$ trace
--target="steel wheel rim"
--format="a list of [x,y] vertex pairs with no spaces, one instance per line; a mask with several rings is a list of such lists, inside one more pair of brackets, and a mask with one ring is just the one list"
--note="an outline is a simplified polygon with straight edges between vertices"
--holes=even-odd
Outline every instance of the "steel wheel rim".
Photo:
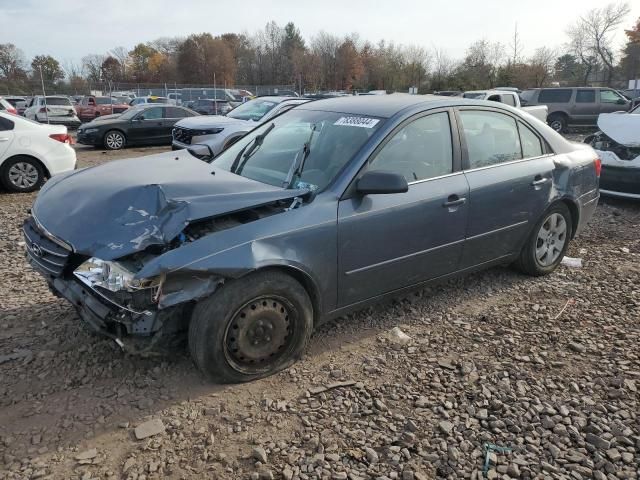
[[108,135],[107,134],[106,142],[110,149],[119,149],[123,147],[124,141],[123,136],[117,133],[112,133]]
[[254,299],[246,303],[235,312],[227,326],[224,337],[223,342],[225,356],[230,365],[239,372],[252,374],[264,372],[269,370],[292,351],[296,324],[298,316],[296,310],[290,302],[282,297],[271,295],[265,295]]
[[39,177],[38,169],[30,163],[26,162],[18,162],[11,166],[8,172],[9,180],[11,184],[18,188],[23,189],[31,188],[37,184]]
[[551,128],[558,132],[562,129],[562,122],[558,120],[556,120],[551,122]]
[[567,240],[567,224],[564,216],[558,213],[552,213],[545,219],[540,228],[537,235],[535,253],[536,259],[541,266],[546,267],[550,266],[556,262],[562,253]]

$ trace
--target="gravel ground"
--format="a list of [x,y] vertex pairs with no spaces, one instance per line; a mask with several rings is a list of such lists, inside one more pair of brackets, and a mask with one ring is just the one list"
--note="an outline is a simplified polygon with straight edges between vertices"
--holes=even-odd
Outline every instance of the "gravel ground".
[[[603,201],[589,227],[570,247],[569,256],[583,258],[583,268],[561,267],[548,278],[527,278],[506,268],[498,268],[412,294],[325,325],[315,333],[304,359],[285,372],[250,384],[231,386],[208,385],[195,370],[185,348],[177,348],[170,355],[146,359],[124,356],[111,341],[93,336],[85,330],[69,304],[50,295],[44,281],[27,267],[22,252],[20,226],[35,195],[0,195],[0,479],[70,479],[111,478],[136,479],[342,479],[519,478],[628,479],[640,477],[640,236],[640,204]],[[81,166],[165,149],[131,149],[115,154],[79,147],[78,154]]]

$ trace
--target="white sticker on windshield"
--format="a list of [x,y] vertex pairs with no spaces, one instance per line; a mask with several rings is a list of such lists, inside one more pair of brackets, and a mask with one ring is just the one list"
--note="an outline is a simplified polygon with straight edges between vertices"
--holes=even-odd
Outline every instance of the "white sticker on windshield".
[[365,128],[373,128],[380,120],[378,119],[362,117],[342,117],[333,124],[336,125],[349,126]]

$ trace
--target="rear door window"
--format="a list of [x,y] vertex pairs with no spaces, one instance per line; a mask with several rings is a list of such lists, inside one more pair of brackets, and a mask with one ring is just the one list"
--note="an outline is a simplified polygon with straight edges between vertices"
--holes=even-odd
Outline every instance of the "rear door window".
[[175,107],[167,107],[166,109],[165,118],[171,119],[182,118],[189,116],[188,111]]
[[497,112],[477,110],[461,110],[460,115],[462,123],[462,128],[466,142],[468,155],[469,169],[480,168],[516,160],[522,159],[522,154],[519,134],[515,119],[507,115]]
[[595,103],[596,96],[595,95],[595,90],[578,90],[576,93],[576,103]]
[[545,89],[540,92],[538,100],[539,103],[568,103],[571,99],[572,93],[572,89]]
[[10,120],[3,117],[0,117],[0,131],[9,131],[14,129],[15,123]]

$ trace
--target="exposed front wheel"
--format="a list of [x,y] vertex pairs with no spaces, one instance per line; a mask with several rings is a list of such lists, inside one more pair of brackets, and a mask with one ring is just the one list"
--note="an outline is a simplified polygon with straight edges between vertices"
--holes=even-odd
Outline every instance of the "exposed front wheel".
[[516,265],[524,273],[535,276],[547,275],[555,270],[562,260],[568,247],[573,227],[571,215],[565,203],[558,203],[547,210],[535,227],[522,250]]
[[24,156],[17,156],[3,163],[0,173],[0,179],[4,187],[8,190],[14,192],[31,192],[41,187],[45,180],[45,175],[42,166],[32,158]]
[[125,145],[126,139],[123,133],[119,131],[115,130],[111,130],[106,133],[104,139],[104,148],[111,150],[117,150],[122,149]]
[[211,381],[222,383],[234,383],[248,381],[268,376],[290,366],[302,353],[310,337],[313,325],[313,308],[306,290],[292,277],[278,271],[265,271],[255,273],[237,280],[229,281],[210,297],[199,302],[194,309],[189,329],[189,346],[192,357],[199,368]]

